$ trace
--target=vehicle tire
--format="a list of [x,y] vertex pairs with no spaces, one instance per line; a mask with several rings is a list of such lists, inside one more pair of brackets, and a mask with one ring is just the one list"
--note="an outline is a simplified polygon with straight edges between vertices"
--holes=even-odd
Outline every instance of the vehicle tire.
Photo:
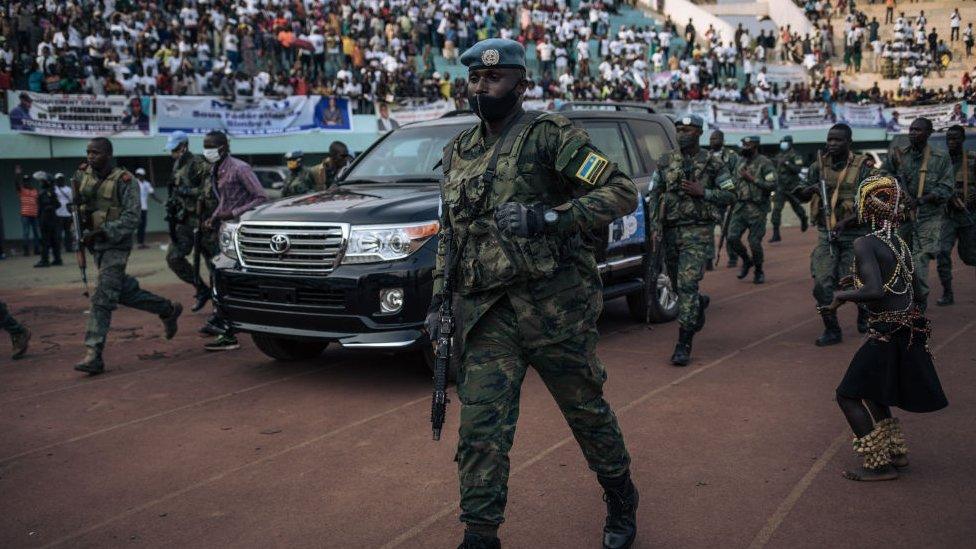
[[[434,353],[432,348],[428,345],[424,345],[422,349],[418,353],[426,366],[432,374],[434,370]],[[456,383],[458,370],[457,360],[452,360],[448,368],[447,377],[449,383]]]
[[251,334],[252,342],[266,355],[276,360],[283,361],[292,361],[315,358],[328,346],[328,342],[297,340],[257,333]]
[[657,266],[649,265],[645,266],[644,289],[639,292],[627,295],[627,303],[630,314],[634,320],[644,323],[662,323],[669,322],[675,319],[678,313],[677,296],[674,285],[666,273],[663,263]]

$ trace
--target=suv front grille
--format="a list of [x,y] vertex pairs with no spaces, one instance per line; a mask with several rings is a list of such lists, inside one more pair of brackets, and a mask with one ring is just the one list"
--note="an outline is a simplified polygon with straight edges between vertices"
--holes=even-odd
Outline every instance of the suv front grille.
[[278,283],[268,286],[255,281],[232,278],[227,282],[226,293],[228,298],[237,300],[281,304],[333,308],[344,308],[346,295],[342,290],[307,288],[286,288]]
[[266,223],[245,222],[238,228],[237,243],[242,265],[247,268],[277,271],[326,274],[332,271],[337,265],[344,250],[346,233],[343,225],[335,224],[295,223]]

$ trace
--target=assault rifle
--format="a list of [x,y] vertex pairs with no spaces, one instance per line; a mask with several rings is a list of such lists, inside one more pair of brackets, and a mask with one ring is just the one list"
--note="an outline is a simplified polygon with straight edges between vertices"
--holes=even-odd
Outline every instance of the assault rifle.
[[722,248],[727,238],[734,204],[731,204],[726,207],[720,235],[720,239],[716,251],[716,255],[714,261],[715,266],[720,262]]
[[194,283],[198,292],[203,285],[202,279],[200,273],[201,251],[203,242],[202,231],[202,218],[204,202],[202,191],[198,197],[196,210],[197,212],[197,223],[194,230],[193,249],[193,261]]
[[87,261],[82,236],[82,229],[80,208],[81,202],[79,189],[80,185],[77,177],[73,175],[71,183],[73,193],[72,202],[70,209],[72,218],[73,234],[75,245],[75,254],[84,287],[84,297],[89,297],[89,290],[87,276]]
[[[831,205],[828,197],[826,181],[824,175],[823,151],[818,152],[819,176],[819,193],[821,204],[821,210],[824,217],[824,225],[828,233],[828,247],[831,257],[835,256],[833,244],[836,239],[834,228],[830,226],[830,221],[833,213],[831,209]],[[841,185],[841,181],[838,181],[837,185]]]
[[446,395],[447,380],[452,352],[452,340],[456,322],[454,316],[452,304],[454,259],[455,254],[453,236],[453,230],[447,229],[442,236],[445,240],[445,254],[443,270],[443,283],[439,315],[439,327],[434,354],[434,385],[431,408],[431,420],[433,439],[439,442],[446,414],[446,406],[449,401]]

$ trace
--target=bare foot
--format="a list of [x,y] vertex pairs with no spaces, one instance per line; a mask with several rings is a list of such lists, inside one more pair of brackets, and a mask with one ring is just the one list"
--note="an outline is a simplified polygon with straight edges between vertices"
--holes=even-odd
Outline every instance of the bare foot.
[[898,472],[893,466],[886,466],[878,469],[870,469],[863,467],[859,467],[852,471],[843,471],[843,477],[849,480],[870,482],[873,481],[879,481],[894,480],[898,478]]
[[909,462],[907,454],[892,454],[891,457],[892,461],[892,465],[897,468],[904,468],[909,466]]

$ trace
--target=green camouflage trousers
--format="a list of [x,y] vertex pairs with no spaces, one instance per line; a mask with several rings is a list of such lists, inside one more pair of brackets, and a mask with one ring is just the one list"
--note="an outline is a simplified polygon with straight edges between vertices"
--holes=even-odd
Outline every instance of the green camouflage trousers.
[[[819,227],[817,243],[811,255],[811,273],[814,280],[813,295],[818,306],[828,306],[833,300],[833,296],[841,279],[851,273],[854,257],[854,240],[866,233],[862,231],[842,233],[832,245],[829,242],[827,230]],[[834,250],[831,256],[831,246]]]
[[120,304],[159,315],[169,314],[172,306],[170,301],[140,288],[136,279],[124,273],[131,249],[108,249],[92,253],[98,272],[96,286],[91,298],[91,309],[87,324],[85,346],[100,349],[104,344],[110,326],[112,311]]
[[700,315],[699,284],[704,275],[704,267],[708,257],[709,244],[713,239],[713,226],[685,226],[665,228],[662,237],[664,259],[668,274],[678,295],[678,321],[682,328],[695,331]]
[[976,266],[976,224],[970,222],[955,215],[947,215],[942,226],[939,254],[937,258],[937,269],[940,280],[944,286],[951,284],[952,276],[952,265],[951,254],[953,248],[958,240],[958,254],[963,263],[969,266]]
[[458,464],[462,512],[461,521],[467,524],[497,525],[503,523],[510,463],[508,454],[514,440],[522,382],[530,364],[535,368],[564,415],[592,470],[601,476],[616,477],[628,471],[630,461],[616,417],[603,396],[606,371],[594,352],[599,335],[594,329],[554,344],[537,348],[526,348],[522,345],[515,313],[508,298],[503,296],[477,322],[468,335],[462,357],[457,388],[461,406],[458,450],[455,459]]
[[772,209],[770,218],[771,224],[775,227],[781,226],[782,212],[787,201],[799,219],[806,218],[806,212],[802,202],[791,193],[779,187],[773,196]]
[[[166,259],[169,268],[176,274],[179,279],[188,284],[195,285],[195,278],[192,263],[187,258],[192,258],[194,243],[194,227],[189,224],[179,224],[175,226],[175,238],[171,243],[167,252]],[[207,268],[212,271],[211,259],[217,254],[217,244],[210,234],[204,234],[201,263],[205,263]]]
[[[750,258],[749,252],[751,251],[751,261],[758,267],[763,266],[764,256],[762,242],[766,229],[766,222],[768,211],[768,204],[759,204],[751,202],[738,202],[734,207],[727,237],[727,246],[730,251],[734,250],[737,256],[744,258]],[[748,238],[749,250],[747,251],[741,240],[743,235],[747,230],[749,234]]]
[[0,301],[0,327],[11,335],[23,333],[24,327],[10,314],[6,305],[4,302]]
[[904,223],[900,228],[901,237],[909,244],[911,249],[915,268],[915,276],[918,281],[918,291],[919,295],[915,296],[916,301],[926,305],[930,288],[928,281],[929,263],[938,259],[940,251],[942,228],[945,215],[931,217],[923,220]]

